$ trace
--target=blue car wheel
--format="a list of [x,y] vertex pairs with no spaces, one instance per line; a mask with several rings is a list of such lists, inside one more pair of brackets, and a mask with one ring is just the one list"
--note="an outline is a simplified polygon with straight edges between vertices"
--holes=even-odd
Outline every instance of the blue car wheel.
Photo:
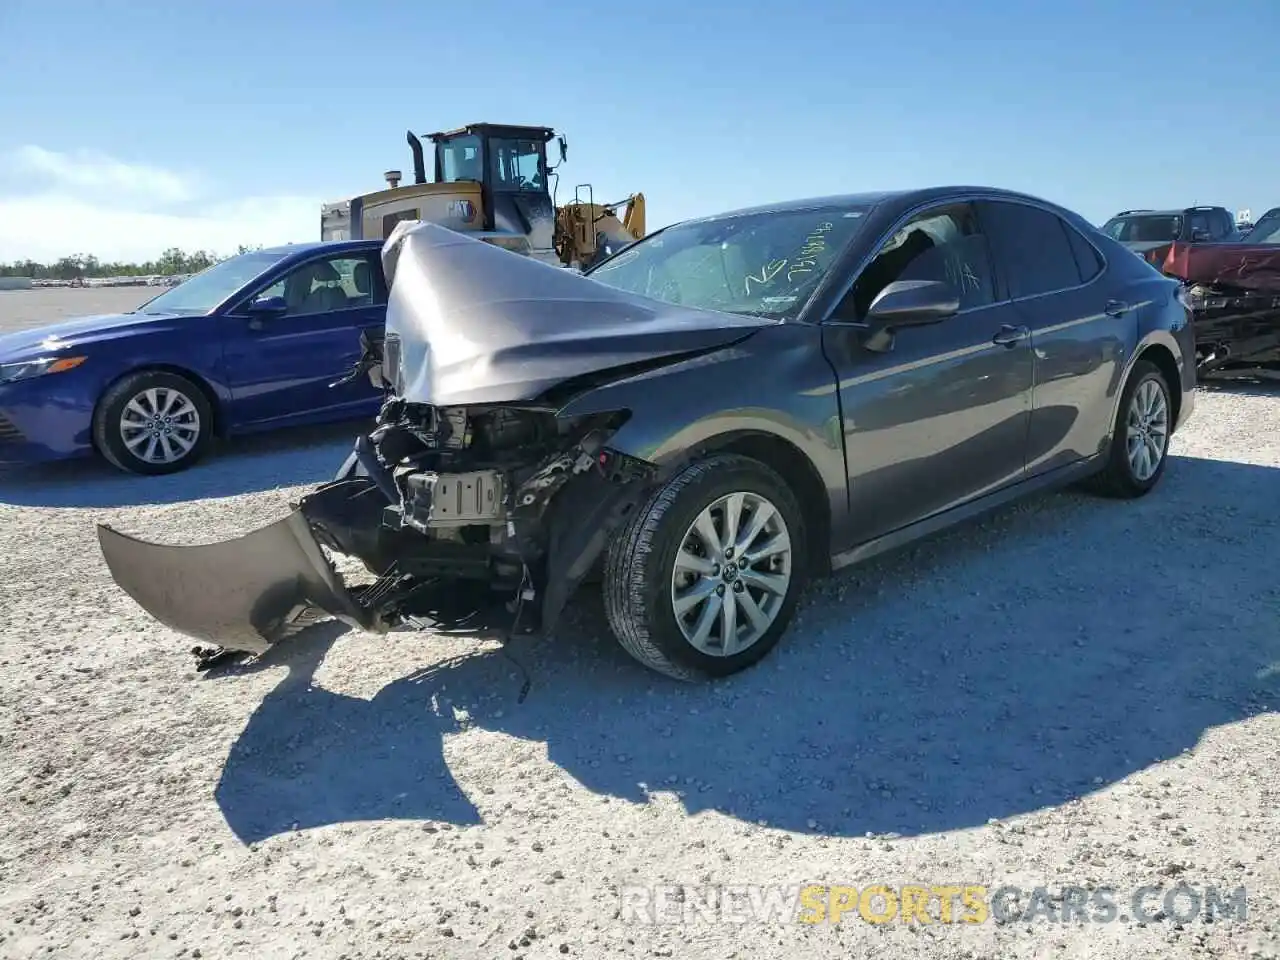
[[212,407],[201,388],[187,378],[165,371],[151,370],[130,374],[114,384],[102,396],[94,415],[93,434],[95,446],[106,460],[121,470],[141,475],[158,475],[178,472],[192,466],[207,449],[213,427]]

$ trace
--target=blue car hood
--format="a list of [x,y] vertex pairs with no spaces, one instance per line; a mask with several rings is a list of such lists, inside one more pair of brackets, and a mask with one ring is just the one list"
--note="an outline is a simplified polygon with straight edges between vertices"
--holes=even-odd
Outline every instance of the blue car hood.
[[123,337],[168,323],[177,318],[173,314],[109,314],[76,318],[49,325],[31,328],[0,335],[0,362],[23,361],[62,352],[69,348]]

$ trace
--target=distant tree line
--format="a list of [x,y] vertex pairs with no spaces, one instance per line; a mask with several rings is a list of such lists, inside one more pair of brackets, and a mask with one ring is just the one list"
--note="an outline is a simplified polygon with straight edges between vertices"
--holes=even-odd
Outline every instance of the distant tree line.
[[[34,280],[65,280],[141,276],[167,276],[193,274],[229,257],[204,250],[188,252],[175,247],[167,250],[156,260],[139,263],[104,261],[93,255],[79,254],[64,257],[53,263],[41,263],[30,259],[8,263],[0,263],[0,277],[28,277]],[[241,245],[236,254],[248,252],[262,247]]]

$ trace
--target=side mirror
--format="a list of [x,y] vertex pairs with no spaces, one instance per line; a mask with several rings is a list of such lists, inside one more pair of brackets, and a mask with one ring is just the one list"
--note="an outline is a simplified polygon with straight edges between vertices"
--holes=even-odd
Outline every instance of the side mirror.
[[288,310],[288,304],[283,296],[271,296],[269,297],[261,297],[251,302],[248,307],[248,312],[253,316],[261,318],[284,315]]
[[250,329],[261,330],[266,320],[283,316],[288,312],[288,305],[283,296],[272,296],[270,297],[261,297],[251,302],[246,308],[249,318],[248,325]]
[[917,280],[891,282],[878,294],[869,307],[866,318],[869,330],[864,342],[866,348],[879,352],[890,349],[893,344],[893,333],[896,329],[937,323],[957,313],[960,308],[959,294],[951,284],[943,281]]
[[1191,242],[1204,242],[1210,240],[1210,234],[1208,230],[1196,228],[1191,231]]
[[559,162],[562,163],[565,161],[567,154],[567,142],[564,136],[560,135],[557,140],[559,151]]

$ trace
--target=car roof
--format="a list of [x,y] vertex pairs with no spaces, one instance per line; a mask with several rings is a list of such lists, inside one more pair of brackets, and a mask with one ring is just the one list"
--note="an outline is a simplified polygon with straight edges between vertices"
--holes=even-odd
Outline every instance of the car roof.
[[272,254],[301,255],[323,250],[330,250],[334,252],[355,251],[362,251],[381,248],[384,241],[380,239],[353,240],[306,241],[298,243],[293,243],[264,248],[261,252]]
[[1226,207],[1198,205],[1179,208],[1157,209],[1141,209],[1127,210],[1115,215],[1112,219],[1133,216],[1182,216],[1189,212],[1196,211],[1219,210],[1226,210]]
[[873,207],[890,206],[906,209],[920,203],[955,198],[959,201],[970,195],[979,194],[992,197],[1026,201],[1061,208],[1060,206],[1033,195],[1013,190],[976,185],[945,185],[921,188],[875,191],[818,196],[759,205],[722,212],[703,217],[691,218],[691,222],[705,221],[759,214],[782,213],[822,207],[863,206]]

